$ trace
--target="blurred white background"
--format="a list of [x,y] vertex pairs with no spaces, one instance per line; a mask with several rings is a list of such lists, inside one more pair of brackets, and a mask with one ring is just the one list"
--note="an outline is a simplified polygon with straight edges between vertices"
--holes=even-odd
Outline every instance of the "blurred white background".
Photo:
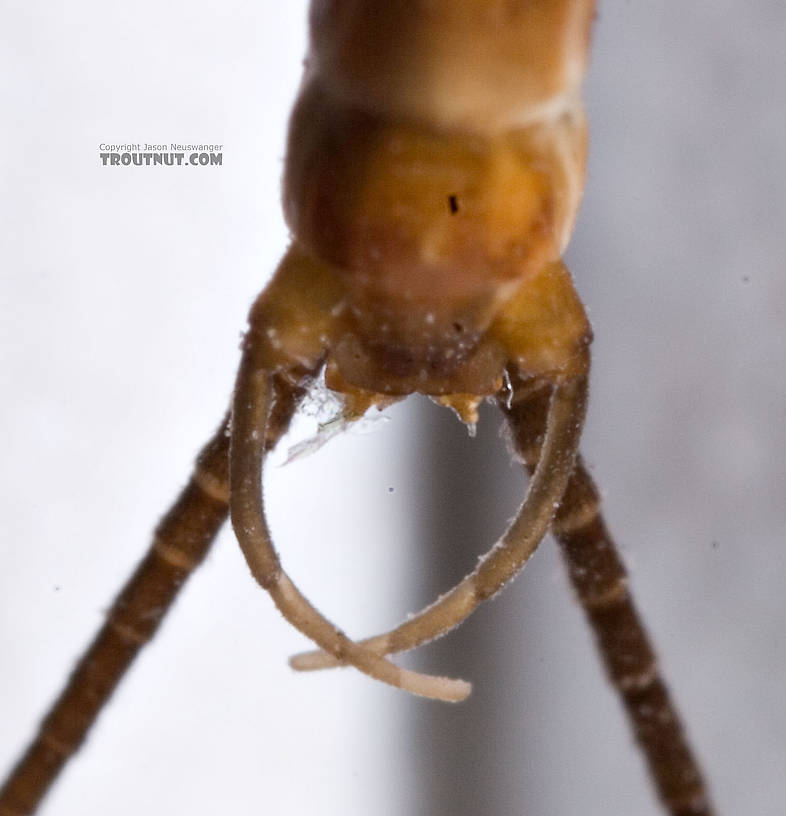
[[[152,526],[187,476],[192,456],[220,418],[230,393],[247,309],[288,242],[278,206],[286,117],[298,84],[305,44],[305,3],[229,3],[0,3],[2,230],[0,237],[0,421],[6,433],[0,472],[4,533],[0,547],[0,768],[11,763],[148,541]],[[785,17],[776,0],[696,2],[687,6],[602,2],[587,93],[592,126],[591,159],[585,204],[568,258],[595,325],[593,395],[584,449],[606,496],[609,522],[633,571],[633,587],[723,814],[781,815],[786,797],[786,601],[786,299]],[[461,814],[552,816],[658,813],[617,704],[606,686],[550,540],[516,583],[459,631],[418,656],[417,665],[472,679],[476,693],[456,708],[415,700],[348,672],[293,676],[285,658],[305,645],[252,581],[231,536],[225,534],[43,808],[50,816],[190,813]],[[304,462],[269,470],[265,489],[274,535],[290,573],[322,610],[356,636],[389,626],[468,570],[503,528],[524,488],[517,468],[508,465],[492,411],[472,443],[450,414],[412,399],[380,431],[363,436],[346,434]],[[127,141],[223,143],[221,168],[102,168],[98,144]],[[471,552],[460,552],[460,534],[471,538]]]

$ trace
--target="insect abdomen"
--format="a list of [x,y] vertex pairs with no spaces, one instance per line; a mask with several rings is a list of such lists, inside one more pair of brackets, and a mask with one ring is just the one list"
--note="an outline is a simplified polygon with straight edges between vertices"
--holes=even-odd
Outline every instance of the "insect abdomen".
[[336,269],[344,279],[360,342],[380,357],[406,358],[414,369],[427,360],[438,367],[457,364],[468,354],[521,283],[561,255],[572,227],[583,186],[586,132],[579,91],[586,58],[592,0],[453,0],[376,2],[316,0],[311,12],[311,47],[304,84],[291,121],[284,187],[284,212],[297,242],[312,256]]
[[412,118],[444,130],[461,130],[487,134],[525,126],[542,119],[549,109],[578,94],[586,65],[594,0],[370,0],[316,0],[312,3],[310,69],[319,74],[341,102],[394,119]]

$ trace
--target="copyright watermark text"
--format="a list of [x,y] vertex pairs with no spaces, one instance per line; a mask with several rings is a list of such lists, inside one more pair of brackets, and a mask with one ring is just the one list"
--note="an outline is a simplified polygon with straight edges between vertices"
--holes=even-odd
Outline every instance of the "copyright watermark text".
[[160,144],[138,143],[126,143],[118,144],[100,143],[99,148],[99,156],[103,166],[223,166],[223,144],[176,143]]

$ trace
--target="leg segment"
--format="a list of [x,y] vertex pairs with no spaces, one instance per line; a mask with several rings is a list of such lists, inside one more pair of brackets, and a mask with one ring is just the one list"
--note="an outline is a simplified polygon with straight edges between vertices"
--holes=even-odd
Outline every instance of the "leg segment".
[[[595,635],[601,657],[610,680],[620,694],[637,740],[646,758],[657,792],[667,811],[674,816],[712,816],[712,810],[698,764],[692,754],[679,718],[657,666],[655,654],[629,593],[626,573],[611,537],[600,514],[600,497],[580,456],[552,525],[552,530],[560,545],[573,586]],[[547,392],[543,390],[512,401],[510,408],[502,407],[510,423],[516,448],[531,470],[539,460],[541,440],[547,409]],[[514,381],[514,387],[523,383]]]
[[289,622],[337,659],[350,664],[377,679],[420,695],[448,701],[463,700],[471,690],[468,683],[447,678],[427,676],[403,669],[353,642],[321,615],[301,594],[283,570],[271,541],[264,515],[261,487],[264,451],[261,443],[274,399],[271,386],[273,376],[254,359],[255,337],[250,333],[250,341],[241,363],[236,389],[232,418],[232,433],[230,467],[231,499],[230,507],[232,524],[253,576],[271,595],[276,605]]
[[[510,528],[490,552],[481,559],[476,569],[440,599],[392,631],[360,642],[363,647],[380,655],[406,651],[442,635],[462,622],[480,602],[492,596],[522,569],[546,532],[563,494],[574,464],[586,407],[587,375],[554,385],[549,403],[547,429],[540,458],[523,505]],[[338,665],[345,661],[324,652],[312,652],[294,656],[289,663],[297,670],[314,670]]]
[[[34,740],[0,789],[0,816],[28,816],[33,813],[66,762],[80,747],[94,721],[144,644],[152,638],[186,580],[205,557],[227,515],[228,507],[228,434],[226,420],[199,455],[191,479],[175,503],[159,524],[149,551],[114,602],[103,626],[73,671],[67,685],[42,722]],[[278,398],[265,443],[268,448],[273,447],[288,425],[302,391],[277,378],[276,389]]]

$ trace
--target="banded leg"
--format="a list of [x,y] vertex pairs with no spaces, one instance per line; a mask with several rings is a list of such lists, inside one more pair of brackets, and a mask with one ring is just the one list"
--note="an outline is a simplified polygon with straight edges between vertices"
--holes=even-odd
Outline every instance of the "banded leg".
[[[658,669],[655,655],[628,590],[626,572],[600,513],[600,498],[596,487],[580,456],[552,525],[552,530],[559,544],[574,588],[595,635],[599,652],[609,678],[620,695],[638,743],[645,756],[658,794],[667,812],[673,816],[712,816],[713,812],[698,764],[692,753],[679,717]],[[548,400],[545,390],[527,394],[524,386],[508,407],[501,406],[509,421],[516,448],[531,471],[539,458]],[[522,384],[514,379],[514,387]]]
[[[150,549],[114,602],[101,629],[74,669],[66,686],[42,722],[35,738],[0,789],[0,816],[28,816],[34,812],[62,768],[84,741],[91,726],[144,644],[152,638],[186,580],[205,557],[228,513],[228,432],[226,420],[199,454],[191,479],[156,529]],[[266,445],[271,448],[286,429],[302,391],[282,381],[276,381],[278,399],[271,419]]]
[[[363,647],[378,654],[388,654],[406,651],[440,636],[459,624],[483,601],[492,596],[521,570],[544,536],[564,492],[573,467],[586,408],[587,375],[583,374],[573,379],[558,384],[547,390],[547,428],[542,451],[526,497],[515,520],[499,542],[480,561],[476,569],[438,600],[391,631],[360,641]],[[303,653],[290,658],[290,663],[296,670],[313,670],[335,667],[344,661],[323,651]]]

